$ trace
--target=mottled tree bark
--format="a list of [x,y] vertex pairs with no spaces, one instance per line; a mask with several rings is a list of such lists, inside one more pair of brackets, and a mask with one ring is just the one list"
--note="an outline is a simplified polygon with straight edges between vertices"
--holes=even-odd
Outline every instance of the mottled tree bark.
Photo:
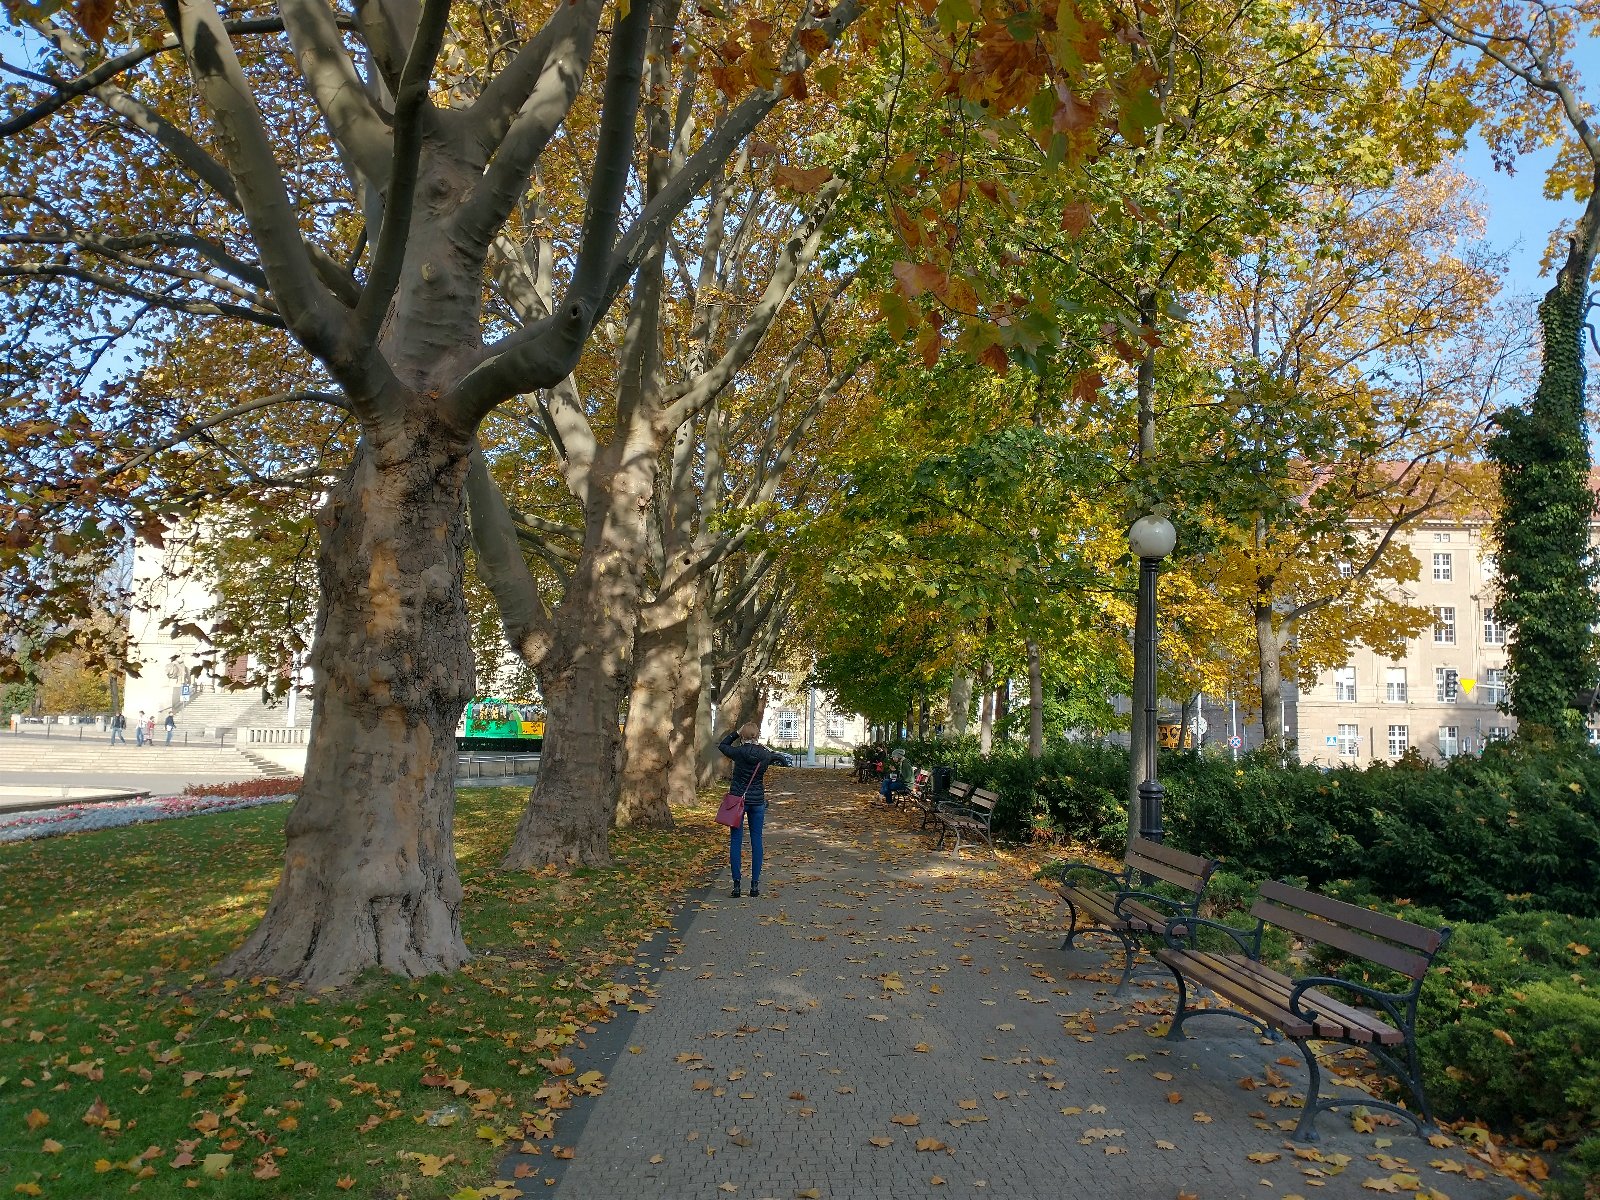
[[965,736],[969,722],[973,681],[971,673],[964,668],[958,667],[952,677],[949,702],[951,722],[950,729],[951,736],[957,738]]
[[1029,756],[1037,760],[1042,757],[1044,745],[1044,703],[1041,658],[1039,643],[1030,639],[1026,643],[1029,678]]
[[387,437],[363,440],[351,470],[319,515],[319,566],[325,602],[312,654],[314,719],[303,784],[287,821],[285,865],[263,921],[222,967],[227,974],[293,978],[312,988],[343,985],[370,966],[412,977],[454,970],[469,958],[458,919],[462,890],[454,859],[453,828],[456,723],[475,685],[463,586],[465,536],[461,492],[468,446],[421,421]]

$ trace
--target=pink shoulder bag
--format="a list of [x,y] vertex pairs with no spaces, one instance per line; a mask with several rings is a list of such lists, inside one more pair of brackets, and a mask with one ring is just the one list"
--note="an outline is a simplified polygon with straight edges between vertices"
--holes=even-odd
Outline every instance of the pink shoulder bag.
[[753,774],[743,794],[735,794],[730,791],[723,798],[715,820],[731,829],[739,828],[744,821],[745,796],[763,772],[767,763],[762,763]]

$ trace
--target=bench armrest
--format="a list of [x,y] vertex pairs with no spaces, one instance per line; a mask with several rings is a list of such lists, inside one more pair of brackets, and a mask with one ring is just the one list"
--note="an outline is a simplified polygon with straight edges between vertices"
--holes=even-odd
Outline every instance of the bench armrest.
[[1261,945],[1265,922],[1259,919],[1253,932],[1239,929],[1221,922],[1195,916],[1185,916],[1172,917],[1167,923],[1163,933],[1164,940],[1168,948],[1176,950],[1193,948],[1197,928],[1210,928],[1218,930],[1229,936],[1250,959],[1260,961]]
[[1113,909],[1119,916],[1126,915],[1123,910],[1124,902],[1131,900],[1139,900],[1162,906],[1171,911],[1173,916],[1184,916],[1188,911],[1182,903],[1164,895],[1126,888],[1117,894]]
[[1290,990],[1287,1006],[1291,1013],[1303,1019],[1317,1015],[1300,1007],[1305,992],[1314,988],[1326,989],[1339,988],[1353,992],[1376,1004],[1404,1031],[1410,1034],[1414,1024],[1415,1010],[1421,982],[1419,978],[1408,992],[1400,993],[1389,992],[1349,980],[1330,976],[1311,976],[1297,979]]
[[1040,877],[1055,879],[1059,884],[1068,885],[1068,875],[1078,871],[1084,871],[1096,874],[1119,889],[1124,888],[1128,880],[1128,871],[1125,867],[1122,872],[1115,872],[1086,862],[1071,861],[1046,864],[1040,871]]

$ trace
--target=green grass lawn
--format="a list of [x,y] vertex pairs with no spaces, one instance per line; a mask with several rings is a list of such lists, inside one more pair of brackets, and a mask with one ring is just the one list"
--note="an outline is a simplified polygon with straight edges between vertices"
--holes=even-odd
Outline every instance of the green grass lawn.
[[457,975],[406,982],[374,975],[341,992],[314,996],[270,981],[214,981],[207,973],[257,922],[281,867],[285,805],[0,846],[0,1195],[281,1197],[346,1195],[386,1199],[497,1195],[492,1167],[506,1146],[528,1142],[546,1155],[560,1153],[559,1113],[575,1091],[602,1089],[604,1079],[574,1072],[562,1049],[625,1004],[649,1004],[646,993],[613,983],[616,965],[662,924],[724,846],[707,810],[681,813],[678,832],[614,835],[617,867],[602,871],[508,875],[496,871],[527,794],[522,788],[463,790],[455,818],[466,938],[478,957]]

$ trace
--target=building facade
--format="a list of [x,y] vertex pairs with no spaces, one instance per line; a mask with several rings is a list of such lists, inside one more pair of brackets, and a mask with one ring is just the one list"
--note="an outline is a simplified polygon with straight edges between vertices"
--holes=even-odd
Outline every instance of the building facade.
[[1431,611],[1432,621],[1398,658],[1386,658],[1361,645],[1353,645],[1347,663],[1324,674],[1299,693],[1300,760],[1323,765],[1363,765],[1373,760],[1393,762],[1410,750],[1435,763],[1460,754],[1478,754],[1489,741],[1510,738],[1517,722],[1500,708],[1506,699],[1507,631],[1495,613],[1498,577],[1487,524],[1430,521],[1411,530],[1403,538],[1420,563],[1420,579],[1407,587],[1408,598]]

